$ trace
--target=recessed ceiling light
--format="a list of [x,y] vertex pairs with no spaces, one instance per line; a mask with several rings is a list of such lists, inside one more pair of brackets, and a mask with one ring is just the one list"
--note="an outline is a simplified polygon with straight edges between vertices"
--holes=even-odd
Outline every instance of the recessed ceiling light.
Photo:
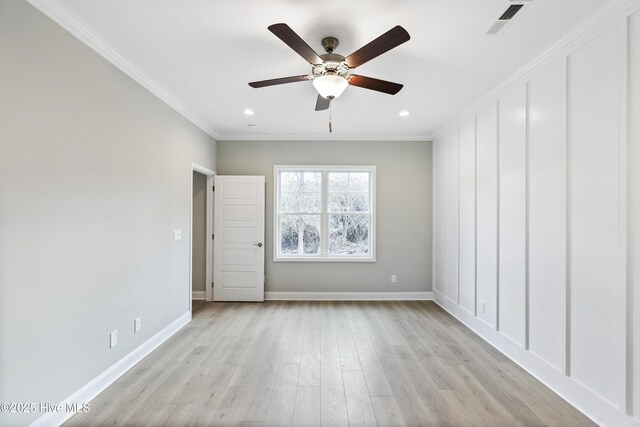
[[250,109],[246,109],[242,112],[246,115],[254,115],[254,111]]
[[398,113],[398,115],[401,117],[405,117],[410,115],[410,112],[406,110],[403,110]]

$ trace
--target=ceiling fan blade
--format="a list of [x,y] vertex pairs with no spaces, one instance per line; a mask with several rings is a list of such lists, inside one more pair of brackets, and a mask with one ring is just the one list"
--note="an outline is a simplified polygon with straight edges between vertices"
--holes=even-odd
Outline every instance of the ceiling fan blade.
[[307,61],[311,64],[321,64],[323,61],[313,49],[285,23],[277,23],[279,24],[274,24],[268,27],[268,29]]
[[330,104],[331,101],[329,99],[325,98],[320,95],[318,95],[316,105],[315,107],[315,111],[319,111],[326,110],[329,108]]
[[409,40],[410,36],[406,30],[400,26],[396,26],[361,48],[347,57],[346,60],[347,65],[351,68],[355,68],[388,51]]
[[389,94],[394,95],[400,91],[404,86],[401,84],[359,75],[351,75],[348,81],[350,85],[356,86],[364,88]]
[[308,75],[301,75],[299,76],[294,76],[274,79],[252,82],[250,82],[249,85],[254,88],[259,88],[263,87],[283,84],[310,80],[312,78]]

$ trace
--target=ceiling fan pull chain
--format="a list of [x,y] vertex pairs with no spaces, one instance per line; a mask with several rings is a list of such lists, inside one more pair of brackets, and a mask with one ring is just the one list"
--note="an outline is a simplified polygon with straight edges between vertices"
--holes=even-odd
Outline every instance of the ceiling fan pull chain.
[[331,107],[331,103],[329,106],[330,121],[329,119],[329,132],[332,133],[332,120]]

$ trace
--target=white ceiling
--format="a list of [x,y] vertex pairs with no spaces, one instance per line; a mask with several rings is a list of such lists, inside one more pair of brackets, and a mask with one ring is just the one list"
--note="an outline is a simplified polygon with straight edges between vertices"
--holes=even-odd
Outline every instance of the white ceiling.
[[[425,139],[447,120],[484,95],[598,10],[614,0],[535,0],[522,10],[515,20],[495,37],[485,36],[488,26],[507,5],[507,0],[352,0],[348,1],[276,0],[179,0],[51,0],[77,22],[84,23],[87,31],[103,41],[149,83],[177,104],[218,139],[391,139]],[[309,73],[311,66],[266,29],[268,25],[285,22],[319,53],[323,53],[319,40],[326,36],[334,36],[341,40],[337,52],[346,56],[394,26],[400,24],[412,35],[410,41],[358,68],[356,73],[405,84],[403,90],[393,96],[351,86],[332,104],[334,134],[328,135],[328,112],[314,112],[316,93],[310,81],[257,89],[250,88],[247,82]],[[247,107],[257,112],[252,118],[242,114]],[[407,117],[399,117],[398,112],[405,108],[412,113]],[[251,122],[258,126],[252,129],[246,125]]]

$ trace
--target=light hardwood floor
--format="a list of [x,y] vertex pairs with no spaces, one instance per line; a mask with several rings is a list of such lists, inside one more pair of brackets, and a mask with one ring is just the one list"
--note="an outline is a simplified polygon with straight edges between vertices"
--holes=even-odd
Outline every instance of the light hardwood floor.
[[194,302],[192,322],[123,376],[91,402],[91,412],[75,415],[66,425],[145,425],[149,426],[238,425],[301,426],[305,425],[456,426],[582,426],[595,424],[432,302],[267,302],[262,304]]

